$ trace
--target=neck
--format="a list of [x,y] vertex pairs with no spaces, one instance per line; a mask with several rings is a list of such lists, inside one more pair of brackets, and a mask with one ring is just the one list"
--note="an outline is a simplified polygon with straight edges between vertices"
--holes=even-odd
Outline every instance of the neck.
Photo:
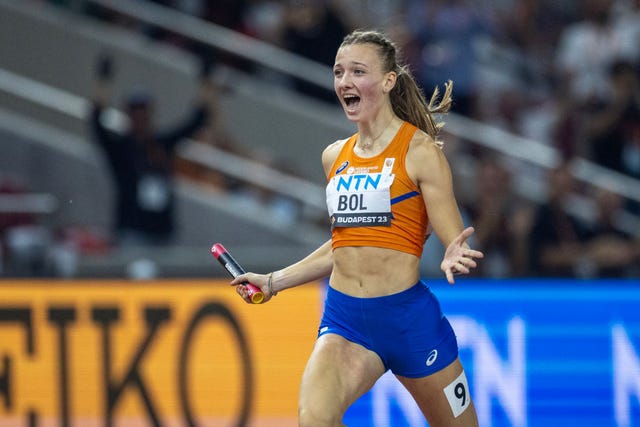
[[385,123],[381,129],[375,124],[365,129],[360,128],[359,133],[359,137],[357,143],[357,145],[361,150],[368,151],[372,150],[378,141],[384,141],[383,137],[394,121],[394,116],[392,115]]

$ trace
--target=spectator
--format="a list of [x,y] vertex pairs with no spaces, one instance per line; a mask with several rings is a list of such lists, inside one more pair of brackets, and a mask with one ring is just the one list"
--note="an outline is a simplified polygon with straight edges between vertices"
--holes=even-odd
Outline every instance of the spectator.
[[217,0],[215,1],[203,1],[204,6],[201,9],[202,17],[208,21],[235,31],[245,33],[244,19],[250,2],[249,0]]
[[[335,58],[335,51],[349,31],[348,26],[327,2],[323,0],[289,0],[285,14],[285,23],[283,31],[283,44],[286,49],[294,53],[328,66],[333,66]],[[336,102],[335,94],[331,92],[299,79],[294,79],[293,83],[296,90],[328,102]]]
[[285,5],[281,2],[277,0],[254,0],[247,8],[245,19],[245,26],[248,33],[254,37],[271,44],[278,45],[281,43],[282,29],[284,23]]
[[620,159],[621,163],[620,171],[636,179],[640,179],[640,110],[634,109],[627,114],[622,122],[622,146]]
[[523,60],[527,61],[527,65],[534,68],[528,76],[522,76],[534,79],[547,77],[554,47],[562,30],[567,23],[568,16],[563,9],[564,5],[560,2],[552,0],[520,0],[505,2],[509,5],[499,11],[499,26],[497,33],[500,42],[510,49]]
[[585,255],[594,266],[594,276],[601,278],[622,278],[629,277],[639,272],[637,266],[640,260],[640,234],[634,236],[621,230],[615,224],[617,216],[623,207],[624,202],[622,197],[610,191],[600,189],[595,192],[597,219],[591,230],[592,236],[588,241],[588,250]]
[[181,124],[162,132],[155,129],[153,121],[153,96],[146,90],[134,90],[127,95],[125,108],[129,119],[129,126],[124,134],[117,134],[109,130],[102,124],[101,119],[106,103],[108,88],[112,78],[112,63],[110,58],[104,58],[99,61],[97,88],[90,119],[91,128],[96,141],[102,149],[108,161],[114,181],[116,194],[115,211],[115,227],[118,244],[165,244],[170,242],[174,231],[174,197],[171,183],[175,148],[178,143],[204,126],[209,117],[209,106],[212,96],[212,83],[207,79],[208,73],[203,74],[200,98],[193,108],[189,117]]
[[607,68],[624,53],[624,48],[612,24],[611,15],[613,0],[586,0],[577,3],[582,9],[584,19],[566,26],[561,34],[556,56],[557,75],[562,83],[569,87],[570,91],[569,96],[576,99],[579,105],[590,102],[595,98],[606,98]]
[[530,273],[535,276],[564,277],[581,277],[592,274],[591,264],[585,264],[585,242],[589,236],[588,229],[584,223],[566,211],[567,204],[576,187],[576,183],[569,169],[569,164],[565,163],[550,171],[547,184],[548,197],[546,202],[539,206],[535,214],[531,231],[529,237]]
[[469,222],[475,224],[476,231],[475,238],[475,243],[485,254],[484,262],[476,268],[478,274],[485,277],[510,277],[517,268],[517,257],[520,253],[516,250],[519,240],[511,233],[514,229],[511,223],[514,214],[519,207],[516,197],[511,188],[511,177],[509,172],[494,159],[486,157],[480,161],[474,181],[476,185],[475,197],[466,204],[465,209],[469,217]]
[[613,24],[615,32],[620,41],[620,57],[629,61],[637,63],[640,61],[640,50],[638,46],[640,43],[640,0],[629,0],[627,1],[618,1],[614,10],[614,20]]
[[640,111],[640,82],[637,69],[634,65],[626,61],[616,61],[610,68],[609,77],[611,92],[610,97],[593,105],[588,113],[584,131],[588,147],[588,155],[593,161],[605,167],[613,169],[619,172],[623,172],[624,166],[623,152],[625,127],[622,123],[628,123],[627,134],[631,129],[632,121],[638,117],[636,111]]
[[474,43],[480,36],[491,33],[491,23],[475,3],[467,0],[427,1],[409,1],[407,17],[409,27],[422,51],[413,65],[416,69],[415,73],[425,91],[429,91],[449,78],[456,82],[456,97],[452,106],[453,111],[466,115],[472,115],[476,86],[474,69],[476,57]]
[[550,172],[548,186],[550,193],[548,202],[538,208],[530,235],[531,273],[535,275],[574,278],[617,277],[627,277],[631,275],[640,255],[640,249],[638,237],[619,230],[615,223],[617,215],[620,211],[623,201],[621,197],[608,191],[598,190],[595,195],[596,207],[596,220],[591,224],[579,219],[567,212],[575,185],[575,181],[571,174],[567,162]]
[[[640,180],[640,110],[636,109],[626,117],[622,124],[622,139],[621,162],[621,172],[633,178]],[[640,202],[633,200],[629,200],[627,206],[635,215],[640,215]]]
[[[243,34],[248,34],[248,30],[245,24],[245,20],[250,2],[250,0],[217,0],[213,1],[203,1],[200,10],[203,19],[212,23]],[[222,50],[215,49],[210,46],[202,46],[198,47],[199,54],[204,58],[216,57],[220,64],[225,64],[235,68],[250,72],[254,72],[254,65],[252,62]]]
[[[47,229],[38,224],[38,218],[31,212],[22,212],[18,211],[0,213],[0,276],[6,275],[20,276],[39,275],[43,274],[46,248],[50,239]],[[23,195],[28,193],[27,186],[15,178],[6,176],[0,176],[0,198],[5,195],[10,196]]]

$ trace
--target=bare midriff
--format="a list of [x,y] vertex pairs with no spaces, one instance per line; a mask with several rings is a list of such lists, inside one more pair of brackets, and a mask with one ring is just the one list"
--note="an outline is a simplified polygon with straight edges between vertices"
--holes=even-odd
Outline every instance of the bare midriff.
[[410,254],[391,249],[372,247],[360,247],[351,246],[336,248],[333,252],[333,268],[330,283],[333,288],[345,294],[356,297],[369,298],[394,294],[409,288],[419,281],[419,258]]

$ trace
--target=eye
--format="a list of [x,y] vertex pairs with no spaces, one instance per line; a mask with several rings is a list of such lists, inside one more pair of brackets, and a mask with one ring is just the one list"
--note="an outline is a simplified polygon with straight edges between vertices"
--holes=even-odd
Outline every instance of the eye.
[[338,69],[334,69],[333,71],[334,77],[340,77],[342,74],[342,70]]
[[365,74],[365,70],[361,69],[355,69],[354,72],[355,75],[360,75]]

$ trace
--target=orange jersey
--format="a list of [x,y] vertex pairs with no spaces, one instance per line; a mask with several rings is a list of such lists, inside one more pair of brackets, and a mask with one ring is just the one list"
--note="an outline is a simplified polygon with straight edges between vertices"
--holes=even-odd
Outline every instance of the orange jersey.
[[392,141],[383,152],[373,158],[363,158],[353,153],[358,134],[354,134],[344,145],[329,172],[327,190],[327,201],[332,227],[332,248],[351,246],[370,246],[394,249],[421,257],[427,234],[428,218],[425,205],[419,188],[408,176],[405,166],[405,159],[410,143],[417,128],[409,123],[404,122]]

